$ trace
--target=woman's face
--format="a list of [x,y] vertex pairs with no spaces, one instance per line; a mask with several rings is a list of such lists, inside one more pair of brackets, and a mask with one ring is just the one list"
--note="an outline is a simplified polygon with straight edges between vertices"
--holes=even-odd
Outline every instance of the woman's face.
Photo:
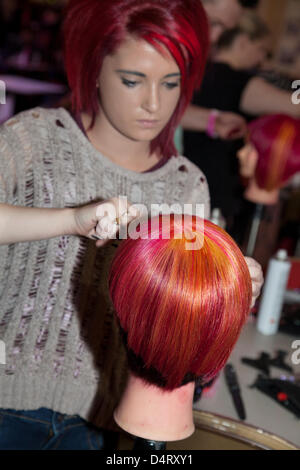
[[244,35],[243,39],[240,44],[240,56],[241,68],[245,69],[249,69],[256,68],[260,67],[266,59],[268,53],[269,47],[269,38],[264,38],[253,40],[248,37],[249,36]]
[[129,36],[122,44],[113,55],[109,55],[105,57],[98,80],[100,92],[100,112],[98,117],[100,121],[105,123],[116,137],[121,135],[133,141],[152,141],[164,128],[172,116],[179,100],[181,87],[181,74],[178,66],[169,53],[165,56],[160,53],[146,41],[133,38]]

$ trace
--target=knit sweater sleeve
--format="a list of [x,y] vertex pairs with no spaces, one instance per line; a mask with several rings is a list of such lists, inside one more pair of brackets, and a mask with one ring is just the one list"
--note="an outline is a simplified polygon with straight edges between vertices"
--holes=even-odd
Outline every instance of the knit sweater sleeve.
[[0,126],[0,202],[12,204],[17,202],[17,195],[22,185],[24,178],[18,179],[25,169],[25,171],[32,167],[32,150],[30,134],[27,124],[28,118],[28,112],[23,112],[8,120]]
[[15,146],[11,144],[9,133],[9,129],[2,125],[0,127],[0,203],[7,203],[11,198],[10,196],[13,194],[16,187],[16,169],[14,156],[14,152]]

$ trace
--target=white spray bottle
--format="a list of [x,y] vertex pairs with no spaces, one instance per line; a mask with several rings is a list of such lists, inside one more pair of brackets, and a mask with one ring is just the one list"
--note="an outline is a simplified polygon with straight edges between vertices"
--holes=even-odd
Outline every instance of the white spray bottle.
[[291,264],[288,258],[286,250],[279,250],[275,256],[270,260],[268,268],[264,287],[258,313],[257,326],[257,330],[264,335],[271,335],[276,334],[279,324],[283,303],[291,266]]

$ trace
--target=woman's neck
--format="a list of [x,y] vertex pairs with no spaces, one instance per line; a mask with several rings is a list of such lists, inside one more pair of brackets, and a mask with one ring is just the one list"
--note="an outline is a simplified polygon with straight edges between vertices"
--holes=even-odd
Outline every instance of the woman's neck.
[[154,166],[161,158],[161,157],[158,153],[150,154],[150,142],[136,142],[119,134],[107,124],[105,120],[102,120],[98,117],[96,118],[95,123],[92,129],[88,130],[91,120],[90,116],[85,113],[81,113],[81,120],[87,136],[92,145],[102,154],[118,165],[131,171],[142,172],[146,171]]

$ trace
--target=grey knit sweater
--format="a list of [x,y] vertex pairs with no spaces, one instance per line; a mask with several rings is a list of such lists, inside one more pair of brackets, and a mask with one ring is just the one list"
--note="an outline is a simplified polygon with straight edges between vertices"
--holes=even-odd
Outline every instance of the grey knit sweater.
[[[127,371],[126,357],[108,295],[107,278],[109,266],[119,242],[114,240],[104,247],[96,249],[94,241],[78,236],[62,236],[48,240],[0,246],[0,340],[4,341],[6,349],[6,364],[0,364],[0,408],[33,409],[44,407],[67,414],[77,414],[96,425],[114,429],[112,414],[126,383]],[[184,157],[173,157],[162,167],[152,172],[140,173],[124,169],[99,153],[91,144],[68,112],[64,108],[52,109],[35,108],[18,114],[0,127],[0,202],[16,205],[55,208],[71,207],[120,195],[126,195],[131,203],[143,203],[149,208],[151,203],[204,203],[206,218],[210,210],[207,182],[202,172]]]

